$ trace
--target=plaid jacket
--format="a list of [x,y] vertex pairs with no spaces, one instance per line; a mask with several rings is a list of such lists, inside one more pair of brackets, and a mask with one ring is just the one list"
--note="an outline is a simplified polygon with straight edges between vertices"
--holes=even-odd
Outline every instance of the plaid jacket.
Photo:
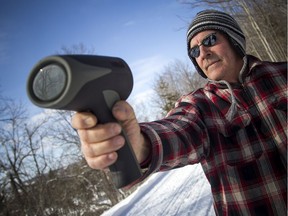
[[[263,62],[252,56],[248,56],[248,67],[242,77],[244,83],[232,86],[230,91],[225,84],[208,83],[205,87],[183,97],[176,103],[176,107],[162,120],[148,123],[141,123],[141,130],[150,140],[153,147],[150,165],[143,178],[154,172],[167,170],[200,162],[211,186],[216,215],[287,215],[287,205],[287,95],[287,63],[279,63]],[[232,114],[232,118],[227,118],[228,112],[231,112],[231,93],[236,100],[235,109]]]

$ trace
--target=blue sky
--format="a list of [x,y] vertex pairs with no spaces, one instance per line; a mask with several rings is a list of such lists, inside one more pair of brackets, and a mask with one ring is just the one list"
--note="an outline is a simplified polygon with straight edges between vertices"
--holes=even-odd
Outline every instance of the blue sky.
[[26,94],[26,80],[31,68],[42,58],[60,52],[62,46],[71,47],[76,44],[82,43],[88,48],[94,47],[95,54],[121,57],[128,63],[131,68],[134,78],[134,84],[133,95],[138,97],[151,87],[153,75],[162,71],[163,67],[177,59],[187,61],[185,35],[187,26],[197,11],[193,10],[186,5],[181,4],[176,0],[147,0],[143,1],[121,0],[27,0],[0,0],[0,84],[1,94],[29,104]]

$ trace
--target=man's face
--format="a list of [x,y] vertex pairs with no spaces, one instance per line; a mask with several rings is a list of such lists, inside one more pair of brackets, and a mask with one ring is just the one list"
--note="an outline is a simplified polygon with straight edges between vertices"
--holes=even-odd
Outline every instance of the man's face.
[[231,46],[228,40],[221,32],[213,30],[208,30],[197,33],[192,39],[190,43],[190,48],[201,44],[203,40],[209,35],[216,32],[216,41],[215,45],[209,47],[202,45],[199,47],[200,51],[200,56],[196,57],[196,61],[202,70],[209,79],[218,81],[221,80],[225,80],[231,83],[238,82],[239,73],[243,65],[243,61],[239,55],[237,55],[235,51]]

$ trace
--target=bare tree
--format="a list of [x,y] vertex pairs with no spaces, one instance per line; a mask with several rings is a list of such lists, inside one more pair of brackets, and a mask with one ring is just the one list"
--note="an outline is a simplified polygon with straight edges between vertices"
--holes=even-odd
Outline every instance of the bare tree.
[[[20,215],[24,213],[27,214],[31,214],[35,206],[31,205],[34,201],[41,200],[42,196],[37,197],[33,195],[31,197],[31,184],[30,180],[44,173],[48,166],[45,159],[45,154],[41,149],[42,139],[45,135],[45,131],[40,128],[45,124],[46,120],[44,119],[35,123],[28,125],[26,110],[21,103],[19,104],[9,100],[1,102],[2,107],[5,107],[5,117],[0,126],[0,143],[1,147],[0,154],[1,179],[0,181],[2,193],[4,197],[6,209],[4,210],[11,214]],[[27,199],[28,196],[31,199]]]
[[206,82],[206,80],[202,78],[199,74],[194,72],[192,69],[193,68],[191,63],[185,63],[179,60],[176,60],[172,63],[171,63],[164,68],[163,72],[156,77],[153,87],[156,96],[153,101],[162,110],[162,114],[165,115],[174,107],[175,102],[179,99],[181,95],[186,94],[195,90],[201,87],[203,87]]
[[[116,189],[105,172],[93,170],[87,166],[80,154],[79,147],[79,141],[67,118],[63,113],[49,112],[28,118],[26,111],[22,104],[18,104],[10,100],[0,103],[1,110],[0,133],[0,203],[0,215],[80,215],[84,212],[93,215],[99,215],[104,211],[117,203],[127,195],[120,190]],[[68,160],[72,149],[77,150],[73,159]],[[50,148],[58,147],[57,152],[50,151]],[[66,145],[61,154],[61,145]],[[55,138],[57,129],[59,133]],[[54,127],[54,131],[50,129]]]
[[95,54],[95,48],[92,46],[89,48],[85,45],[82,43],[77,43],[79,44],[75,44],[71,46],[65,46],[63,45],[60,50],[61,51],[56,53],[63,54]]

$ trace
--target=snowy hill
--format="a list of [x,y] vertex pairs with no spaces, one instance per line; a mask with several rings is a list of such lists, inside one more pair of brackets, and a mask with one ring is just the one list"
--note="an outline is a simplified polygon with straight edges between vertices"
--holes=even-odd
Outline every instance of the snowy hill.
[[133,193],[123,201],[119,203],[109,210],[103,213],[102,216],[177,216],[206,216],[215,215],[212,203],[212,199],[210,186],[204,174],[200,165],[193,165],[180,168],[167,172],[161,172],[153,175]]

